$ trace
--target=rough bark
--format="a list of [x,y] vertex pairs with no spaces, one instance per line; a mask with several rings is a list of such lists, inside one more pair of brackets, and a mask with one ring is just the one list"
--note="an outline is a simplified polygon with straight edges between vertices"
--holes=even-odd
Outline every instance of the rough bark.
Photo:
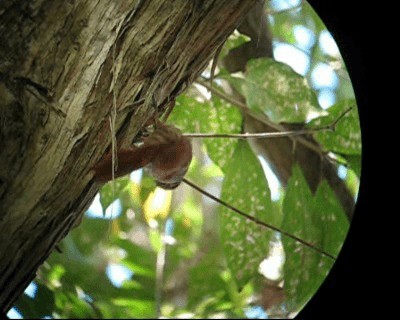
[[[341,204],[350,222],[353,216],[355,203],[353,196],[344,183],[337,175],[337,165],[332,163],[315,140],[310,137],[291,137],[289,138],[283,138],[263,140],[259,139],[255,140],[250,140],[251,145],[257,150],[257,152],[267,159],[274,172],[278,177],[281,183],[285,186],[291,175],[293,165],[297,163],[301,167],[307,181],[312,191],[315,192],[320,182],[325,179],[335,193]],[[232,49],[226,57],[223,62],[225,66],[230,72],[245,71],[247,61],[254,58],[265,57],[273,57],[272,44],[272,39],[265,14],[265,3],[257,3],[249,12],[238,27],[240,32],[250,37],[251,41],[247,42],[242,46]],[[245,114],[245,128],[247,132],[277,132],[276,128],[268,124],[268,118],[266,122],[250,114]],[[288,130],[301,129],[301,126],[297,125],[281,124],[281,130]],[[236,92],[236,99],[244,103],[245,99]]]
[[114,102],[117,110],[115,130],[118,146],[131,144],[157,109],[159,113],[201,73],[217,49],[225,40],[256,0],[173,0],[88,1],[40,0],[2,0],[0,6],[0,203],[0,310],[5,313],[34,277],[36,271],[61,239],[77,224],[100,187],[94,183],[91,168],[109,148],[111,140],[109,119]]

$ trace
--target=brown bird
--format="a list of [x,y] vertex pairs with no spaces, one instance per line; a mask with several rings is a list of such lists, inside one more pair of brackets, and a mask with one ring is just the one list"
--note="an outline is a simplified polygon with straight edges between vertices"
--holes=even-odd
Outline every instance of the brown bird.
[[[182,135],[181,131],[173,126],[158,122],[157,127],[151,135],[145,138],[141,146],[118,150],[117,152],[118,166],[114,176],[116,178],[126,175],[133,171],[146,166],[149,168],[150,173],[154,178],[158,186],[164,189],[174,189],[180,184],[189,167],[192,157],[192,148],[190,140]],[[112,180],[112,154],[108,153],[97,165],[93,167],[95,174],[95,180],[104,183]]]

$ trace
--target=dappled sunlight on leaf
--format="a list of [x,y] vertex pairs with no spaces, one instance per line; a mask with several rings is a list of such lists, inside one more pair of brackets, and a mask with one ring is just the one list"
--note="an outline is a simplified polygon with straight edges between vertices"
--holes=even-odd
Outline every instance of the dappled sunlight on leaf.
[[[221,198],[230,204],[247,213],[263,221],[268,220],[271,224],[274,216],[272,211],[271,198],[269,187],[260,163],[246,142],[240,141],[237,145],[234,155],[230,160],[226,168],[226,175],[223,184]],[[221,235],[228,265],[232,272],[240,287],[244,286],[257,272],[258,266],[261,262],[268,254],[269,246],[269,242],[272,232],[238,215],[226,207],[220,206],[220,221]]]
[[248,75],[246,79],[246,101],[251,109],[264,113],[274,122],[278,123],[283,122],[288,122],[301,123],[313,118],[327,114],[325,111],[320,108],[315,93],[308,84],[306,79],[298,74],[286,64],[280,63],[268,58],[262,58],[249,61],[248,66]]
[[[300,168],[296,166],[288,185],[283,205],[284,219],[282,223],[282,228],[306,241],[312,242],[316,246],[336,256],[339,252],[348,230],[348,221],[341,207],[327,183],[323,182],[318,189],[315,196],[313,196],[303,175]],[[312,250],[286,237],[282,237],[286,257],[284,266],[285,286],[285,291],[288,296],[288,302],[289,310],[298,310],[308,301],[317,290],[333,265],[332,261]]]

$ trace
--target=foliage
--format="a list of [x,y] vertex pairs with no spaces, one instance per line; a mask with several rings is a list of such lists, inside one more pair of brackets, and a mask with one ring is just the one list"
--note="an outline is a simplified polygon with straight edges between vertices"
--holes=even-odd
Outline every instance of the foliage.
[[[250,148],[247,142],[240,141],[237,145],[233,156],[228,163],[226,173],[222,187],[221,198],[228,203],[241,210],[250,214],[254,217],[270,222],[275,225],[276,216],[272,211],[270,191],[264,173],[260,164]],[[222,206],[219,211],[220,221],[220,231],[222,234],[222,241],[227,262],[228,267],[232,272],[240,289],[257,273],[258,267],[264,258],[268,256],[269,242],[272,235],[272,232],[239,216],[228,208]]]
[[[261,303],[256,299],[261,293],[268,277],[281,286],[284,282],[285,300],[274,308],[275,316],[285,317],[299,310],[314,294],[333,265],[331,260],[289,238],[246,219],[226,207],[220,206],[183,184],[175,192],[159,190],[144,169],[134,175],[106,184],[79,227],[75,229],[60,244],[62,252],[54,252],[41,268],[33,283],[36,289],[32,295],[24,294],[14,306],[24,317],[81,318],[137,318],[172,317],[244,317],[254,313]],[[313,128],[330,124],[350,107],[354,107],[337,125],[335,132],[317,132],[313,135],[323,151],[331,153],[347,170],[344,179],[356,195],[361,169],[361,140],[357,109],[351,84],[340,56],[332,56],[323,51],[317,39],[326,29],[318,17],[306,2],[292,10],[278,11],[280,1],[271,1],[268,7],[275,44],[284,43],[296,47],[301,46],[296,37],[296,27],[301,26],[308,29],[315,39],[305,51],[309,58],[309,68],[302,76],[286,63],[266,58],[255,59],[248,62],[246,73],[231,75],[221,67],[212,86],[221,93],[228,83],[242,94],[251,110],[275,123],[301,123]],[[339,253],[349,226],[343,210],[330,186],[324,181],[318,187],[315,193],[311,192],[300,167],[295,166],[286,188],[279,187],[280,198],[272,200],[273,179],[266,168],[265,163],[247,141],[232,139],[206,139],[193,141],[195,154],[187,178],[241,210],[257,218],[311,243],[335,256]],[[210,98],[202,85],[196,84],[177,99],[175,108],[168,120],[185,132],[240,133],[245,121],[240,107],[214,94]],[[322,89],[312,85],[312,74],[319,63],[340,65],[334,73],[340,78],[339,84],[330,90],[336,99],[330,108],[321,108],[319,99]],[[250,39],[235,32],[227,42],[221,56]],[[279,271],[275,280],[263,267],[270,257],[281,258],[285,262],[274,266]],[[267,317],[265,310],[261,310],[260,317]]]
[[[319,187],[314,197],[300,169],[297,165],[287,187],[283,208],[283,215],[282,228],[306,241],[311,242],[335,256],[338,254],[348,230],[348,223],[338,202],[328,184],[324,181]],[[324,279],[332,266],[332,261],[318,253],[284,236],[283,243],[287,262],[284,267],[285,286],[289,297],[288,302],[291,308],[298,309],[310,299]]]
[[359,155],[361,152],[361,132],[359,124],[359,118],[355,100],[353,99],[346,99],[348,100],[343,100],[329,108],[329,115],[327,116],[316,119],[309,124],[310,127],[321,127],[325,125],[328,125],[341,116],[345,112],[349,110],[338,123],[334,132],[319,132],[315,134],[315,138],[323,145],[326,150],[346,155]]
[[266,114],[272,121],[277,123],[284,122],[304,122],[311,117],[323,116],[325,113],[319,106],[315,93],[310,87],[307,81],[301,76],[295,73],[291,67],[283,63],[281,63],[269,58],[262,58],[249,61],[247,66],[246,89],[246,100],[251,108]]

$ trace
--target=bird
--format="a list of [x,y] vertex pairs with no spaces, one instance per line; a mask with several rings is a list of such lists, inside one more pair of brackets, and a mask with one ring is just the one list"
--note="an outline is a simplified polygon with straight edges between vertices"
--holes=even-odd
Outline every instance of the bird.
[[[140,168],[146,167],[158,186],[167,190],[172,190],[179,186],[188,170],[192,157],[192,146],[191,142],[187,137],[183,136],[181,131],[173,125],[169,125],[161,122],[157,122],[156,127],[151,135],[143,139],[143,145],[117,150],[118,167],[114,173],[115,178],[120,177]],[[112,153],[110,152],[103,157],[93,168],[95,180],[101,183],[105,183],[112,180]]]

